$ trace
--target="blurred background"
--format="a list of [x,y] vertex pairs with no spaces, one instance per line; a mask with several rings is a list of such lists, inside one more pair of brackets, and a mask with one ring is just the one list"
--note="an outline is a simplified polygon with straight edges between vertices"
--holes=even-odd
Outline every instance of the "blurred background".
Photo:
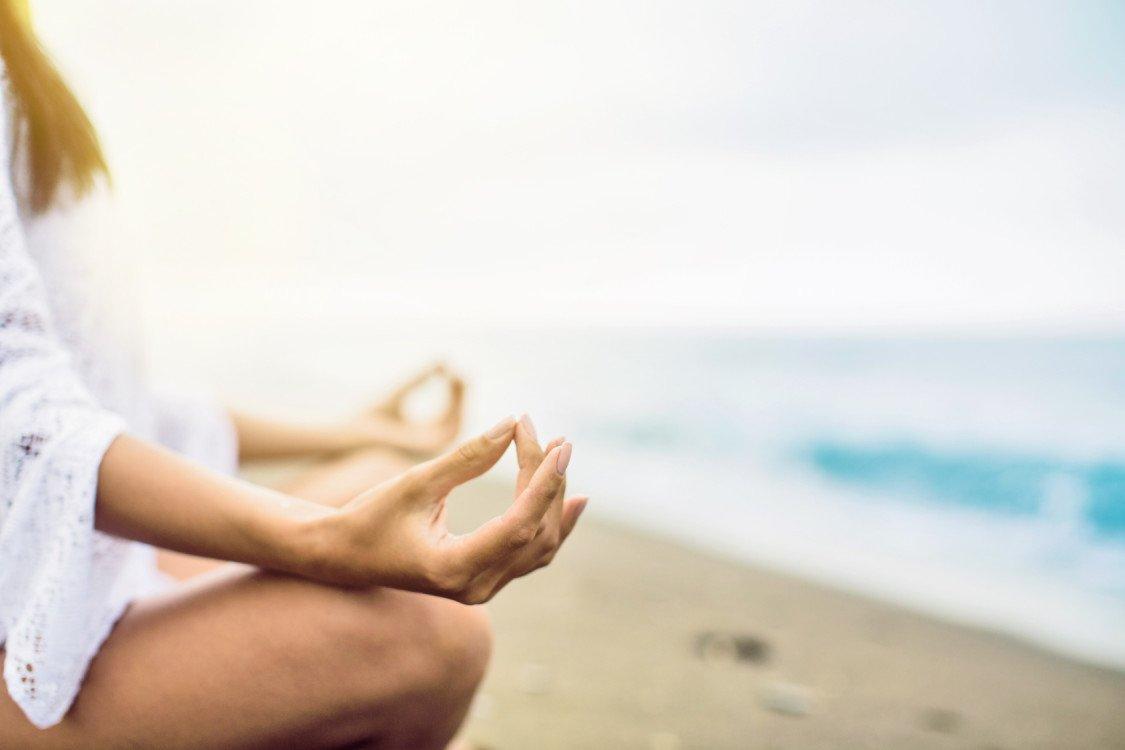
[[[564,433],[577,444],[572,484],[591,495],[595,527],[544,580],[554,600],[497,601],[498,663],[470,729],[497,747],[993,746],[1113,746],[1124,742],[1125,579],[1125,5],[1117,2],[516,2],[44,0],[35,6],[38,29],[99,127],[115,174],[114,243],[133,270],[155,377],[208,388],[242,407],[319,419],[350,412],[416,365],[440,355],[471,380],[470,429],[527,410],[544,435]],[[532,655],[526,622],[573,622]],[[973,627],[943,630],[897,607]],[[621,638],[646,647],[629,662]],[[601,673],[577,656],[601,653]],[[553,731],[533,741],[531,718]]]

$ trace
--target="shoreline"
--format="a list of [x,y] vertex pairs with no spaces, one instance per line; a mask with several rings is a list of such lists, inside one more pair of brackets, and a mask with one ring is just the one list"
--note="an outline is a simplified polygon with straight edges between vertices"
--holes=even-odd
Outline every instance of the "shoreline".
[[[1066,590],[1062,584],[1031,583],[1014,579],[967,579],[939,566],[908,566],[902,560],[877,558],[859,570],[848,555],[871,554],[868,550],[854,543],[827,556],[805,557],[802,564],[792,564],[802,556],[791,547],[783,554],[748,556],[743,549],[730,545],[709,545],[700,538],[682,535],[656,524],[638,525],[621,512],[600,520],[623,531],[633,532],[683,548],[702,556],[780,575],[896,608],[951,625],[987,632],[1068,660],[1125,674],[1125,641],[1103,617],[1111,608],[1119,621],[1125,614],[1125,604],[1110,597]],[[1003,588],[1005,605],[999,608],[989,599],[998,585]],[[918,591],[915,582],[924,579],[930,584],[926,592]],[[1047,613],[1038,603],[1046,600],[1055,603]],[[1066,622],[1058,621],[1057,612],[1066,611]],[[899,566],[892,574],[879,565]],[[1044,625],[1045,614],[1050,614],[1055,620]]]
[[[498,634],[494,662],[468,724],[467,737],[486,748],[633,748],[872,747],[1089,748],[1125,746],[1125,672],[1074,660],[1002,633],[947,621],[862,595],[701,551],[596,516],[585,518],[552,566],[505,589],[489,607]],[[503,508],[509,489],[484,481],[455,494],[449,503],[451,524],[462,529]]]

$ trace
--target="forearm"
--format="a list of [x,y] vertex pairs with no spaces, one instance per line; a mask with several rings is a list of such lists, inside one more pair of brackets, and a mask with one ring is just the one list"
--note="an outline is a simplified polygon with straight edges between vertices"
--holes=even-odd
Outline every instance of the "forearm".
[[95,525],[99,531],[185,553],[250,564],[306,576],[320,567],[323,550],[316,537],[317,521],[336,512],[332,509],[214,473],[172,453],[124,434],[113,442],[103,458],[99,469]]
[[238,436],[239,458],[244,461],[275,459],[337,453],[378,446],[407,450],[412,449],[409,435],[400,427],[389,422],[383,423],[370,419],[362,424],[323,425],[303,424],[278,420],[232,411],[230,415]]
[[[187,553],[256,565],[328,583],[349,586],[385,586],[449,597],[467,604],[484,603],[511,580],[548,564],[580,515],[585,498],[565,498],[565,474],[571,455],[570,443],[552,446],[545,454],[535,441],[533,428],[509,417],[461,446],[362,493],[340,510],[321,506],[216,475],[170,453],[128,436],[117,437],[103,456],[99,472],[94,524],[101,531]],[[468,534],[454,535],[445,524],[445,501],[452,489],[483,474],[500,459],[515,438],[521,469],[515,500],[507,510]]]
[[363,437],[356,430],[346,427],[336,427],[325,425],[301,424],[261,417],[231,410],[230,416],[238,437],[239,457],[244,461],[285,458],[342,452],[362,447]]

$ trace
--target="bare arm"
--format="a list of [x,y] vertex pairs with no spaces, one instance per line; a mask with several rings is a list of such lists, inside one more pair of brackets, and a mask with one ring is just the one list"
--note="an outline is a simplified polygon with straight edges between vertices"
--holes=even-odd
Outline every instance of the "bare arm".
[[510,580],[535,568],[537,561],[547,560],[572,528],[585,504],[585,498],[563,499],[564,478],[571,451],[568,443],[543,453],[525,439],[517,444],[524,465],[530,455],[538,469],[517,484],[516,499],[506,512],[468,535],[452,535],[445,526],[443,507],[448,493],[456,486],[482,474],[497,461],[522,428],[509,418],[489,432],[362,494],[340,510],[317,505],[210,472],[161,449],[129,436],[118,437],[106,452],[99,471],[95,526],[105,532],[182,552],[255,565],[331,583],[354,585],[384,585],[476,602],[490,598]]
[[[464,402],[464,382],[439,364],[423,369],[397,387],[381,401],[355,418],[342,424],[306,424],[267,418],[236,411],[230,413],[238,437],[239,457],[244,461],[336,453],[375,447],[385,447],[430,457],[445,448],[456,436],[460,429]],[[402,410],[403,402],[413,390],[432,378],[443,378],[449,386],[449,400],[443,413],[433,421],[421,423],[413,422],[405,418]]]
[[209,471],[169,451],[125,434],[112,443],[102,459],[98,477],[95,525],[99,531],[189,554],[257,565],[301,575],[311,548],[308,531],[311,520],[329,515],[332,509]]
[[336,453],[378,446],[410,450],[410,435],[407,429],[388,420],[381,423],[329,425],[305,424],[258,416],[232,410],[230,416],[237,434],[240,460],[247,461]]

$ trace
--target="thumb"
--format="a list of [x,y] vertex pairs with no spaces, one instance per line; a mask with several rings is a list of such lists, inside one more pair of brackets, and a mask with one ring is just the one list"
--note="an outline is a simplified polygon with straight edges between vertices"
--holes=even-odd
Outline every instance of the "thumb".
[[516,485],[516,492],[520,493],[525,489],[544,456],[544,451],[539,445],[535,429],[529,415],[523,414],[520,419],[516,429],[514,438],[515,442],[517,462],[519,468]]
[[442,494],[447,493],[457,486],[483,474],[496,464],[506,450],[512,439],[517,420],[510,416],[502,420],[487,432],[470,439],[451,451],[418,466],[418,477],[428,484],[430,488]]

